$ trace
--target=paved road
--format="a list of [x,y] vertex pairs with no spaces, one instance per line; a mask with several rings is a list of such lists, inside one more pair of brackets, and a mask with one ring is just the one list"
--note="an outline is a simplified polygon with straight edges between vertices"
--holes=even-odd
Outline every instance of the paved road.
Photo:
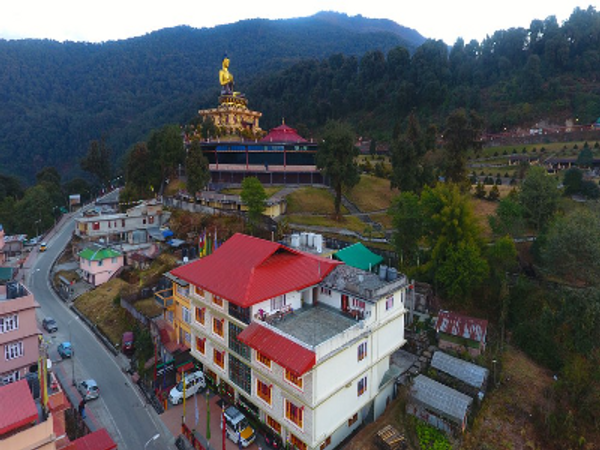
[[[70,397],[78,401],[80,397],[72,385],[73,373],[77,381],[88,378],[95,378],[100,388],[100,398],[88,403],[86,407],[89,425],[94,429],[105,427],[117,444],[120,450],[140,450],[157,433],[161,434],[159,439],[150,443],[148,449],[166,449],[173,448],[173,438],[150,405],[146,405],[143,397],[124,372],[115,357],[99,342],[95,336],[56,295],[49,285],[49,275],[52,264],[69,241],[74,229],[74,219],[69,217],[48,241],[48,250],[43,253],[33,252],[27,264],[28,268],[25,284],[29,287],[41,307],[37,314],[41,330],[41,321],[43,317],[50,316],[57,320],[59,331],[50,335],[44,332],[44,337],[49,343],[49,354],[54,363],[54,370],[62,380],[67,380],[64,387]],[[71,340],[74,350],[75,359],[62,361],[55,350],[59,343],[66,340]]]

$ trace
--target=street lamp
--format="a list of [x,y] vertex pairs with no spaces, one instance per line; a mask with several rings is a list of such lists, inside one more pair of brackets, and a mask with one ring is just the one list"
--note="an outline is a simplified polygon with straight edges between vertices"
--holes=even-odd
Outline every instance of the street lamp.
[[158,433],[156,434],[148,440],[144,446],[144,449],[146,449],[148,445],[152,442],[157,440],[160,436],[160,434]]
[[496,366],[497,360],[495,359],[492,360],[493,364],[493,372],[494,386],[497,386],[496,377]]
[[71,323],[76,320],[78,320],[78,316],[76,316],[68,322],[69,336],[69,341],[71,345],[71,350],[72,380],[72,385],[75,386],[76,384],[75,377],[74,356],[74,348],[73,344],[72,337]]

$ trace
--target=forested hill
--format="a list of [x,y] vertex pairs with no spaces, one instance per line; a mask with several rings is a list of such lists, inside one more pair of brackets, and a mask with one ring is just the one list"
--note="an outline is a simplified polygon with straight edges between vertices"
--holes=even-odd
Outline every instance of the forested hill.
[[240,90],[256,76],[284,68],[305,59],[322,59],[336,53],[359,56],[375,48],[385,52],[399,45],[413,51],[426,40],[415,31],[386,20],[376,20],[326,12],[311,17],[276,21],[256,19],[205,29],[178,27],[154,32],[141,37],[97,44],[36,40],[0,41],[0,173],[19,175],[28,180],[44,166],[55,166],[66,177],[78,172],[78,160],[87,152],[90,142],[104,136],[117,158],[136,142],[145,139],[149,131],[168,123],[183,123],[188,121],[200,107],[213,106],[218,96],[217,79],[223,55],[227,52],[237,84]]

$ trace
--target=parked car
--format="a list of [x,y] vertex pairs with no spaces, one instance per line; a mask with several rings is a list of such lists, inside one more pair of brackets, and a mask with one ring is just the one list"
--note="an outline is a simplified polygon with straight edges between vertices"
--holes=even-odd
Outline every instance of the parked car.
[[[185,375],[185,397],[187,398],[206,388],[206,381],[202,371],[196,371]],[[169,394],[169,399],[172,404],[176,405],[182,401],[184,393],[183,392],[183,380],[177,384],[177,386],[173,387]]]
[[47,244],[46,242],[42,242],[40,245],[39,250],[41,252],[45,252],[47,249]]
[[[223,417],[225,421],[226,434],[228,438],[242,447],[245,448],[252,444],[256,437],[255,431],[249,423],[246,417],[234,406],[229,406],[224,412]],[[221,428],[224,426],[221,420]]]
[[62,359],[68,358],[72,358],[73,350],[70,342],[62,342],[62,343],[58,345],[57,350]]
[[123,332],[121,349],[124,354],[129,355],[133,354],[134,350],[134,334],[132,331],[128,331],[124,333]]
[[88,379],[80,382],[77,386],[78,391],[85,400],[90,400],[98,398],[99,394],[99,388],[96,382],[92,379]]
[[45,317],[42,322],[42,325],[45,330],[51,333],[53,333],[57,331],[58,330],[58,326],[56,322],[53,318],[49,317]]

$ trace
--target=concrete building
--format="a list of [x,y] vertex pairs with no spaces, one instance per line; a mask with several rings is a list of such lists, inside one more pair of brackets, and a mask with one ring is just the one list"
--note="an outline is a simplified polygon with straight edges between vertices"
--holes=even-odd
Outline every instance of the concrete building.
[[159,227],[165,224],[170,216],[170,213],[164,212],[162,204],[155,201],[143,203],[129,209],[125,213],[97,214],[76,218],[75,234],[81,238],[92,241],[96,241],[103,239],[105,243],[119,243],[123,242],[133,244],[147,242],[146,232],[151,228]]
[[390,367],[390,355],[404,344],[404,322],[407,279],[400,274],[390,279],[276,243],[236,234],[209,256],[171,271],[175,302],[190,306],[184,320],[189,318],[191,352],[211,382],[216,384],[222,394],[265,423],[299,450],[334,448],[363,422],[373,420],[381,414],[394,395],[395,378]]
[[9,282],[0,286],[0,384],[8,384],[22,379],[29,371],[30,366],[37,363],[39,355],[39,331],[36,320],[36,309],[40,306],[25,286],[17,282]]
[[106,282],[112,278],[124,265],[124,258],[121,252],[112,248],[108,248],[97,245],[93,245],[86,248],[79,253],[79,265],[84,279],[92,285],[97,286]]

